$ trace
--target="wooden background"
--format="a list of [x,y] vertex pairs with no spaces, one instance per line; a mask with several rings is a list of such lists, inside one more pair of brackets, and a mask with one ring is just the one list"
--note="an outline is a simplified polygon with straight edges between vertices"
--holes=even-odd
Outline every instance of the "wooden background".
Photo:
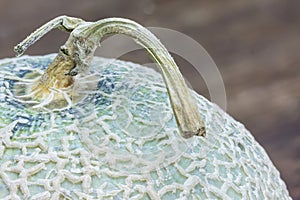
[[[84,19],[92,21],[103,18],[115,16],[130,18],[135,20],[146,26],[170,28],[181,32],[195,39],[205,48],[215,61],[222,75],[225,84],[227,97],[227,111],[235,118],[245,124],[259,142],[265,148],[287,184],[290,193],[294,199],[300,199],[300,96],[300,0],[253,0],[249,1],[231,0],[188,1],[172,0],[102,0],[89,0],[85,1],[75,0],[53,0],[49,1],[33,0],[20,1],[14,0],[0,0],[0,58],[15,56],[11,49],[28,34],[43,23],[59,15],[65,14],[73,16],[79,16]],[[59,47],[67,39],[67,34],[54,30],[29,50],[26,54],[43,54],[57,51]],[[207,89],[200,75],[195,74],[192,67],[182,58],[174,56],[184,75],[198,92],[209,98]],[[148,63],[149,61],[144,51],[134,51],[120,58],[141,63]]]

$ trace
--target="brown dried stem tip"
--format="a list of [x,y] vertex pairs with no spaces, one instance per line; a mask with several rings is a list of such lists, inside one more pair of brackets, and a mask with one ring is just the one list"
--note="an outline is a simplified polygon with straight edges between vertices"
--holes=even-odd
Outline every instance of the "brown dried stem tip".
[[81,19],[65,16],[61,16],[52,20],[41,27],[34,32],[18,45],[14,48],[18,56],[23,54],[26,49],[35,42],[52,29],[57,28],[71,33],[64,46],[61,47],[59,53],[50,65],[35,87],[37,98],[47,96],[48,92],[51,88],[60,89],[67,87],[73,84],[73,76],[80,74],[86,74],[89,70],[90,62],[98,45],[99,45],[103,36],[110,34],[123,34],[131,37],[146,49],[152,58],[157,62],[163,76],[169,96],[173,111],[175,115],[178,126],[183,137],[188,138],[197,135],[205,136],[206,131],[198,110],[197,106],[187,87],[183,78],[174,60],[167,50],[157,38],[148,30],[136,22],[127,19],[119,18],[109,18],[93,22],[86,22]]

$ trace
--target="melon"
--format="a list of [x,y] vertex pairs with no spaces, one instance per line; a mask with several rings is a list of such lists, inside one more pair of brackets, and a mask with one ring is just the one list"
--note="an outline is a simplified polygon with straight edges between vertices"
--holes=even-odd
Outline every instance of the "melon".
[[58,53],[41,56],[23,56],[18,58],[4,59],[0,62],[0,199],[291,199],[284,183],[281,179],[279,173],[264,150],[245,127],[231,117],[220,108],[192,90],[187,90],[195,104],[195,109],[202,121],[198,124],[205,126],[205,135],[184,135],[182,130],[185,126],[181,124],[181,118],[175,116],[174,99],[170,98],[170,90],[164,77],[156,71],[134,63],[98,57],[90,58],[89,72],[83,76],[72,75],[72,87],[60,88],[52,88],[32,98],[37,83],[41,83],[44,71],[57,61]]

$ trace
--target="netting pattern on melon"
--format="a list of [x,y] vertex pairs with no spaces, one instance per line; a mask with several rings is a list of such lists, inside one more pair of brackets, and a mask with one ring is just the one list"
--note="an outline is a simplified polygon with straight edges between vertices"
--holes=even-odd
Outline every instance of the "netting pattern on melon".
[[[54,56],[28,57],[12,60],[5,60],[0,63],[0,122],[0,199],[290,199],[284,183],[265,152],[243,125],[234,120],[218,107],[197,94],[193,93],[207,128],[207,137],[194,137],[186,140],[180,137],[161,76],[155,71],[131,63],[99,58],[95,58],[93,66],[94,73],[98,77],[97,90],[86,91],[86,98],[74,106],[62,112],[39,111],[28,108],[13,95],[12,88],[19,81],[24,82],[22,76],[30,70],[40,70],[46,66]],[[83,79],[79,82],[84,83]]]

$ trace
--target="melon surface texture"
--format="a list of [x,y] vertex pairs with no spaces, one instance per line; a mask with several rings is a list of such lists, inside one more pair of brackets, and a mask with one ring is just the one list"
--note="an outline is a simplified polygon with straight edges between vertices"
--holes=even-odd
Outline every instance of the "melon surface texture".
[[95,85],[92,91],[83,86],[77,86],[83,97],[65,110],[56,111],[33,107],[31,103],[19,97],[26,86],[33,79],[33,75],[41,74],[56,55],[51,55],[31,57],[27,56],[10,59],[3,59],[0,64],[0,199],[282,199],[290,199],[286,186],[264,150],[242,124],[236,121],[217,106],[194,92],[192,93],[206,126],[207,133],[206,137],[194,136],[188,139],[183,138],[179,133],[164,84],[160,74],[151,69],[133,63],[94,57],[91,66],[91,78],[77,78],[78,85],[89,85],[89,81]]

